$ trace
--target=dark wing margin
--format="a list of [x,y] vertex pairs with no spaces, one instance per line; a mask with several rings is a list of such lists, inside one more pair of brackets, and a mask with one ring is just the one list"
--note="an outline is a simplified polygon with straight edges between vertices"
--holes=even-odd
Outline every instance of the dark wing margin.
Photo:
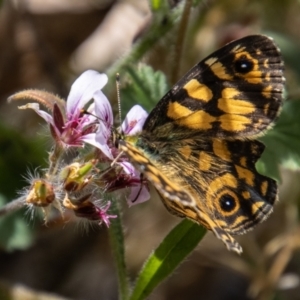
[[263,133],[276,118],[280,110],[285,79],[283,75],[283,63],[280,52],[271,38],[261,35],[253,35],[232,42],[210,55],[195,66],[177,82],[174,86],[159,102],[149,115],[144,125],[144,131],[152,132],[161,126],[172,123],[176,132],[176,127],[189,129],[203,135],[219,137],[232,137],[236,138],[242,135],[246,137],[258,136]]

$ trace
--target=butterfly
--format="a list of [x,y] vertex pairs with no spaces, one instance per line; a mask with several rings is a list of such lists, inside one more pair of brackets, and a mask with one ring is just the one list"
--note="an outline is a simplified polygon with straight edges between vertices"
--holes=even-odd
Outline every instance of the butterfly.
[[261,35],[252,35],[229,43],[200,62],[184,75],[158,103],[148,116],[141,132],[133,136],[120,135],[117,142],[119,149],[125,153],[136,167],[155,187],[167,209],[173,214],[190,219],[212,231],[216,237],[224,242],[228,250],[242,253],[242,248],[231,235],[244,233],[263,221],[269,216],[277,199],[277,186],[276,181],[258,173],[254,165],[264,150],[264,145],[256,138],[264,134],[278,117],[282,103],[284,85],[283,64],[280,52],[271,38]]

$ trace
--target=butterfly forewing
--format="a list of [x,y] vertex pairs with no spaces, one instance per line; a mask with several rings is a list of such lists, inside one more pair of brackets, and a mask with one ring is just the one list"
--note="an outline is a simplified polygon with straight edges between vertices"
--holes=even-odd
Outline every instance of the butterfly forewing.
[[159,128],[166,126],[172,131],[173,138],[181,137],[182,128],[189,129],[190,136],[197,135],[212,136],[224,138],[228,137],[241,138],[256,136],[262,134],[275,119],[281,105],[284,80],[283,75],[283,65],[280,52],[272,40],[265,36],[258,35],[246,37],[230,43],[206,58],[189,71],[162,99],[150,114],[143,129],[156,135],[164,131]]

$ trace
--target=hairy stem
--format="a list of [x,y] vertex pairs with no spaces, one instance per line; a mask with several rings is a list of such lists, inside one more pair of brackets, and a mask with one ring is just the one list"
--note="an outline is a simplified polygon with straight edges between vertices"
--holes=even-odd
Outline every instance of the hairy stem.
[[4,206],[0,208],[0,216],[3,216],[13,212],[23,207],[24,206],[25,198],[24,196],[21,197],[16,199],[8,203]]
[[110,211],[113,215],[117,215],[117,218],[112,220],[111,224],[109,228],[109,233],[111,246],[114,256],[114,260],[116,265],[118,278],[119,288],[119,300],[125,300],[129,298],[129,291],[130,291],[126,265],[125,259],[125,255],[124,238],[122,225],[120,211],[118,206],[117,199],[112,199],[111,204]]

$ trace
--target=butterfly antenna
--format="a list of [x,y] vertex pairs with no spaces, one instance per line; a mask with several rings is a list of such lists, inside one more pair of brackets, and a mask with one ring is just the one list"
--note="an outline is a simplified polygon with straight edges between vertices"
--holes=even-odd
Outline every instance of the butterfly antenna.
[[118,72],[116,75],[116,83],[117,95],[118,109],[119,117],[119,121],[120,127],[122,122],[121,115],[121,106],[120,91],[120,75]]
[[98,120],[104,123],[105,123],[107,122],[94,114],[89,112],[85,109],[81,109],[81,113],[88,115],[90,115],[94,117]]
[[137,194],[132,202],[133,204],[138,199],[141,193],[143,186],[143,184],[144,176],[142,172],[140,175],[140,187]]

